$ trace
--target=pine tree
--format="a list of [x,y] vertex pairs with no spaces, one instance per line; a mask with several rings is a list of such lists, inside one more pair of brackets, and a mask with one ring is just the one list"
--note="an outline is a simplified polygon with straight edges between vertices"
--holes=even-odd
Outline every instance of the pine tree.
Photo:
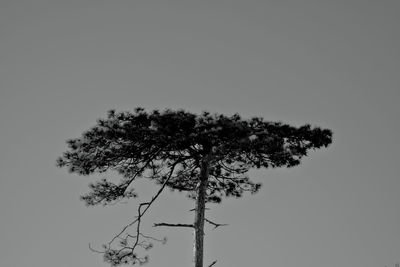
[[[328,146],[332,140],[332,131],[308,125],[295,127],[279,122],[268,122],[258,117],[243,119],[237,114],[230,116],[205,112],[199,115],[180,110],[171,110],[146,112],[143,108],[137,108],[132,112],[121,112],[109,111],[107,118],[98,120],[96,125],[81,136],[67,141],[68,149],[57,161],[58,167],[67,167],[71,172],[83,175],[116,171],[122,176],[119,182],[115,183],[105,179],[90,184],[90,192],[80,197],[89,205],[107,205],[126,199],[138,197],[133,184],[137,179],[143,178],[155,181],[161,187],[149,202],[139,203],[137,218],[131,222],[104,247],[103,258],[113,266],[124,264],[145,263],[149,258],[137,255],[137,248],[147,249],[152,246],[148,237],[140,233],[140,226],[144,215],[165,188],[186,192],[189,198],[195,201],[195,216],[193,224],[181,224],[159,223],[154,226],[189,227],[194,229],[194,267],[203,267],[204,222],[208,222],[217,227],[222,225],[211,221],[205,218],[205,203],[220,203],[223,198],[232,197],[240,198],[244,192],[257,193],[262,185],[251,181],[247,175],[250,168],[264,168],[293,167],[300,164],[302,158],[311,150]],[[128,231],[131,226],[135,226],[134,234]]]

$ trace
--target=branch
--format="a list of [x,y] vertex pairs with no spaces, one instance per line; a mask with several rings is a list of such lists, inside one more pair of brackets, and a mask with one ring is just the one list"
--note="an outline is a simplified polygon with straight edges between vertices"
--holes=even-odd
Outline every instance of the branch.
[[[152,204],[158,197],[161,193],[167,184],[173,173],[176,166],[179,162],[180,161],[176,161],[171,167],[171,169],[167,179],[164,182],[159,190],[155,196],[153,196],[150,202],[141,203],[138,208],[138,212],[136,232],[137,232],[137,237],[135,242],[133,246],[132,247],[132,254],[134,250],[139,242],[140,228],[141,218],[149,208]],[[142,213],[141,210],[142,206],[146,206],[146,207]]]
[[[158,239],[151,236],[145,235],[141,233],[140,232],[140,236],[141,236],[147,239],[163,243],[164,244],[165,244],[167,240],[166,237],[162,239]],[[128,237],[135,239],[138,237],[134,236],[133,236],[129,234],[127,234],[127,238]]]
[[192,228],[195,226],[192,224],[178,224],[162,223],[154,223],[153,227],[165,226],[170,227],[187,227]]
[[[195,208],[192,209],[188,211],[195,211],[197,209]],[[205,208],[205,210],[211,210],[209,208]]]
[[226,226],[229,224],[219,224],[211,221],[205,218],[205,221],[209,223],[210,224],[214,225],[214,229],[215,229],[220,226]]
[[[174,171],[175,167],[179,162],[180,161],[176,161],[171,167],[171,169],[168,177],[164,182],[161,187],[158,191],[155,196],[152,197],[151,201],[147,202],[141,203],[138,208],[138,215],[136,219],[124,227],[118,234],[114,236],[109,243],[109,247],[115,239],[121,236],[121,234],[125,232],[127,228],[128,228],[137,222],[138,223],[137,232],[137,239],[133,247],[134,248],[135,248],[138,242],[139,236],[139,230],[141,217],[143,216],[152,204],[158,197],[161,193],[165,187],[170,178],[171,178]],[[141,208],[146,204],[146,208],[141,213]]]
[[99,253],[103,254],[104,252],[105,251],[100,251],[92,248],[90,242],[88,245],[90,250],[93,252]]
[[215,263],[216,265],[217,260],[215,260],[215,261],[211,263],[208,267],[212,267]]

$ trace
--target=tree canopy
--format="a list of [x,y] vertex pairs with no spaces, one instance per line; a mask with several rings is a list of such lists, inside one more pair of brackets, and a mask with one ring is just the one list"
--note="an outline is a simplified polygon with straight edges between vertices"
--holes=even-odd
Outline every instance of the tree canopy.
[[237,114],[230,116],[206,112],[195,114],[182,110],[147,111],[142,108],[137,108],[132,112],[121,112],[109,111],[107,118],[98,120],[97,124],[78,138],[67,140],[68,150],[56,161],[59,167],[68,167],[70,171],[82,175],[112,171],[118,172],[122,178],[118,183],[103,179],[90,185],[90,191],[81,198],[89,205],[106,205],[122,199],[138,196],[134,186],[134,180],[141,178],[148,179],[170,189],[186,192],[189,197],[195,199],[205,161],[207,164],[207,178],[205,192],[205,202],[219,203],[224,197],[241,197],[244,192],[257,193],[261,185],[251,181],[247,175],[250,168],[263,168],[292,167],[300,164],[301,160],[310,150],[326,147],[332,142],[332,132],[328,129],[323,129],[306,125],[295,127],[279,122],[268,122],[259,117],[243,119]]

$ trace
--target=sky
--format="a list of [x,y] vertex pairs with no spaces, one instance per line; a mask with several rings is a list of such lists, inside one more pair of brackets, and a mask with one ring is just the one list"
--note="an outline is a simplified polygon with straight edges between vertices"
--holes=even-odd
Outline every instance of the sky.
[[[107,266],[101,256],[88,250],[88,242],[97,249],[134,218],[138,202],[149,200],[158,189],[153,183],[137,184],[140,199],[109,207],[86,207],[78,197],[88,191],[88,183],[102,177],[81,177],[55,167],[55,161],[66,149],[65,140],[76,137],[92,126],[111,109],[122,111],[141,106],[147,109],[182,108],[195,114],[204,110],[227,114],[239,113],[246,118],[258,115],[268,121],[280,121],[298,126],[306,123],[333,130],[333,144],[328,148],[312,152],[297,168],[251,171],[252,179],[264,184],[259,193],[209,206],[206,218],[230,225],[216,229],[207,226],[205,240],[205,262],[207,266],[217,259],[216,267],[248,266],[285,267],[389,267],[400,261],[400,169],[399,165],[400,69],[400,2],[396,0],[245,0],[182,1],[176,0],[0,0],[0,265],[6,267],[38,267]],[[154,248],[146,253],[151,257],[147,267],[164,266],[183,267],[192,265],[192,232],[188,229],[152,228],[154,222],[192,223],[193,202],[181,194],[165,192],[151,210],[143,223],[145,232],[156,237],[169,237],[166,245],[154,243]]]

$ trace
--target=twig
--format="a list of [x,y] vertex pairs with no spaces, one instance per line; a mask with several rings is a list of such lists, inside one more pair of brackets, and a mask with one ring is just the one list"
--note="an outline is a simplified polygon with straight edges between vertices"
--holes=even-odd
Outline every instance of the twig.
[[208,267],[212,267],[215,263],[216,265],[217,260],[215,260],[215,261],[211,263]]
[[88,245],[90,250],[93,252],[99,253],[103,254],[104,252],[105,251],[100,251],[92,248],[90,242]]
[[205,218],[205,221],[209,223],[210,224],[214,225],[214,229],[215,229],[220,226],[226,226],[229,224],[221,224],[213,222]]
[[[188,211],[195,211],[197,209],[194,208],[190,210]],[[209,208],[205,208],[205,210],[211,210]]]

